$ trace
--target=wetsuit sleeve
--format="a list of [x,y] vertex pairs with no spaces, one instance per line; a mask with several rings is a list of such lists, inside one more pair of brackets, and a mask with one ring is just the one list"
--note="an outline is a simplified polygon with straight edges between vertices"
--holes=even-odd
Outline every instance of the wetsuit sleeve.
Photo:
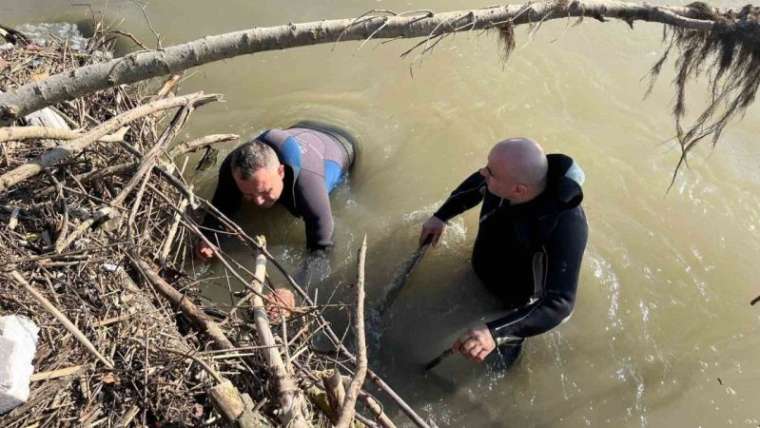
[[498,343],[515,338],[522,338],[545,333],[558,325],[570,316],[574,306],[582,257],[587,242],[588,228],[583,210],[579,207],[563,214],[545,247],[546,253],[546,274],[544,284],[544,291],[534,303],[518,309],[501,318],[486,324]]
[[433,215],[441,220],[447,221],[463,212],[476,206],[482,201],[484,196],[485,179],[478,171],[470,176],[455,189],[441,207]]
[[323,178],[316,174],[306,171],[302,171],[298,181],[298,187],[296,191],[297,204],[301,207],[301,211],[305,226],[307,248],[310,250],[326,250],[333,246],[333,238],[334,224],[328,192]]
[[[242,196],[234,180],[230,166],[231,162],[231,157],[229,154],[225,159],[220,167],[218,181],[211,203],[216,208],[225,215],[229,217],[240,208]],[[222,226],[219,220],[213,214],[207,213],[204,219],[203,226],[203,232],[212,242],[216,242],[213,238],[214,232],[208,229],[220,230]]]

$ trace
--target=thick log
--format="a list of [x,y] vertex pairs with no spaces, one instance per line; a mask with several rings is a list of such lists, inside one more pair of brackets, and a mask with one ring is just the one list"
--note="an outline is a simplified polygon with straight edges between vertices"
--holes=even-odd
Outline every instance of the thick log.
[[[519,25],[573,17],[616,18],[631,23],[637,20],[662,23],[688,29],[711,31],[715,21],[701,19],[700,12],[692,8],[676,6],[658,6],[615,1],[593,0],[559,2],[553,1],[497,6],[486,8],[437,13],[424,11],[416,14],[370,14],[357,18],[335,19],[257,28],[211,36],[156,51],[141,51],[103,63],[95,64],[58,74],[37,82],[30,83],[0,96],[0,122],[14,119],[47,106],[121,84],[128,84],[164,75],[174,74],[193,67],[238,56],[259,52],[343,41],[429,37],[449,33],[497,28],[506,24]],[[756,29],[760,24],[748,22],[747,26]]]

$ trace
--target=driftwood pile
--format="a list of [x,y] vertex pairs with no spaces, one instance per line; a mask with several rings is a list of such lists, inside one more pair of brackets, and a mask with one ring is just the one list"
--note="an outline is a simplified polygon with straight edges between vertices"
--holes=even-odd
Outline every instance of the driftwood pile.
[[[138,87],[117,86],[47,108],[0,130],[0,315],[23,314],[41,327],[29,402],[0,417],[0,426],[157,426],[168,425],[211,426],[347,426],[351,424],[393,426],[378,401],[362,388],[365,375],[420,427],[428,425],[368,368],[363,338],[363,264],[366,242],[360,250],[354,323],[358,356],[351,354],[317,307],[266,249],[263,237],[254,239],[195,195],[183,175],[194,167],[185,154],[238,138],[233,135],[214,135],[188,142],[176,138],[196,108],[221,99],[217,94],[174,95],[181,76],[173,76],[164,82]],[[200,306],[197,291],[202,283],[184,272],[191,262],[193,242],[203,238],[197,217],[204,211],[220,217],[228,234],[245,242],[256,259],[256,270],[252,273],[218,251],[218,260],[244,289],[234,307],[212,310]],[[72,51],[64,40],[36,46],[20,37],[0,51],[0,91],[6,91],[46,76],[107,59],[113,34],[98,28],[85,51]],[[267,266],[281,271],[301,301],[289,318],[268,319],[261,296],[272,287],[266,277]],[[326,335],[335,348],[329,353],[312,350],[312,338],[319,334]]]

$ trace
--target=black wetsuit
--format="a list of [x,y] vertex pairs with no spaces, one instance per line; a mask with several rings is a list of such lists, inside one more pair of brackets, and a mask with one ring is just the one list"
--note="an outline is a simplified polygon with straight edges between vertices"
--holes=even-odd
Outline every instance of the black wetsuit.
[[510,311],[505,317],[486,323],[498,344],[521,342],[523,338],[547,332],[569,317],[574,306],[582,256],[587,242],[588,229],[585,215],[581,206],[583,173],[570,157],[559,154],[549,154],[547,186],[543,193],[530,202],[515,205],[489,192],[484,179],[479,173],[473,174],[457,187],[435,215],[444,222],[482,202],[480,224],[473,251],[472,265],[476,274],[486,287],[500,298]]
[[[264,132],[257,139],[273,148],[285,170],[283,191],[277,202],[285,206],[292,215],[303,218],[305,225],[307,249],[318,250],[331,248],[334,226],[329,195],[344,179],[354,160],[355,155],[354,140],[342,130],[323,124],[312,122],[301,122],[288,129],[272,129]],[[220,168],[218,184],[211,202],[220,211],[229,217],[240,208],[242,195],[232,176],[231,161],[233,151],[225,159]],[[209,234],[211,229],[220,229],[220,224],[214,216],[207,215],[204,224]]]

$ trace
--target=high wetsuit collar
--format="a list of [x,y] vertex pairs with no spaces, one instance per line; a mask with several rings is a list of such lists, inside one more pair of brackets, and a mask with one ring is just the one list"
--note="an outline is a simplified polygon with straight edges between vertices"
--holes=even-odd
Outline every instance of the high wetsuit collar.
[[521,204],[512,205],[508,203],[499,204],[507,208],[516,215],[528,214],[540,217],[549,216],[578,206],[583,198],[582,184],[585,179],[585,175],[580,167],[568,156],[561,154],[547,154],[548,168],[546,189],[538,196],[532,200]]
[[568,156],[561,154],[549,154],[547,157],[548,164],[547,183],[547,188],[544,193],[547,193],[561,203],[565,209],[573,208],[579,205],[583,198],[582,185],[585,180],[585,175],[583,171],[573,159]]

